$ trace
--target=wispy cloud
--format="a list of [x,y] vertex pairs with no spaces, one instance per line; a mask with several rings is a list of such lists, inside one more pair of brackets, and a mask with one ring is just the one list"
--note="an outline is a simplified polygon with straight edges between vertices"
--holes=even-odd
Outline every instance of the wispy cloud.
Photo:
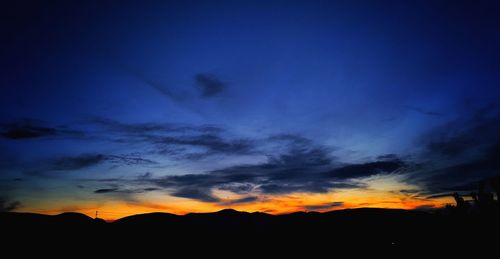
[[430,110],[426,110],[426,109],[414,106],[406,105],[404,107],[410,110],[424,115],[433,116],[443,116],[443,114],[442,113]]
[[4,197],[0,197],[0,212],[6,212],[13,211],[17,209],[21,206],[21,203],[18,201],[9,201]]
[[304,206],[304,209],[311,211],[322,210],[332,209],[334,208],[343,206],[345,204],[342,202],[331,202],[333,203],[329,203],[317,205],[308,205]]
[[112,137],[113,141],[124,143],[139,143],[148,144],[155,148],[157,153],[178,159],[198,160],[209,156],[221,154],[228,155],[248,154],[252,152],[254,148],[254,144],[253,140],[244,138],[228,138],[226,132],[223,128],[213,125],[199,125],[199,126],[180,124],[140,123],[132,124],[128,124],[108,119],[98,118],[94,118],[93,121],[97,125],[103,127],[108,131],[107,135]]
[[217,95],[221,93],[226,87],[225,83],[222,82],[219,78],[212,74],[208,74],[200,73],[194,76],[196,83],[202,97],[212,97]]
[[137,79],[141,82],[150,87],[158,93],[172,101],[181,102],[185,101],[189,97],[185,92],[180,92],[177,88],[170,86],[165,83],[155,79],[147,75],[141,70],[133,66],[127,64],[123,62],[116,62],[117,66],[121,69]]
[[[120,188],[116,187],[114,188],[104,188],[95,190],[94,193],[98,194],[115,193],[132,194],[137,193],[141,193],[155,191],[160,190],[161,189],[153,187],[143,188]],[[115,186],[115,184],[111,184],[114,186]]]
[[270,195],[274,195],[301,192],[316,193],[325,193],[335,189],[358,188],[365,188],[364,184],[352,180],[353,178],[388,173],[394,173],[405,165],[400,160],[388,161],[378,161],[369,163],[344,165],[333,163],[326,149],[316,145],[306,146],[301,142],[301,149],[297,149],[297,142],[289,146],[288,152],[277,156],[270,156],[267,162],[253,165],[241,165],[228,167],[201,174],[178,175],[146,180],[163,188],[171,190],[171,195],[179,197],[189,198],[207,202],[217,202],[221,200],[213,194],[215,190],[224,190],[239,194],[256,193]]
[[[303,136],[288,134],[269,137],[265,140],[272,142],[284,149],[283,153],[275,155],[269,155],[267,161],[262,163],[231,166],[202,173],[154,177],[150,172],[133,179],[115,179],[110,187],[98,189],[95,193],[124,193],[129,194],[157,190],[168,192],[172,196],[192,199],[204,202],[231,205],[243,203],[256,202],[261,195],[278,195],[294,193],[325,193],[338,189],[364,189],[367,185],[359,181],[352,181],[356,178],[382,174],[394,173],[404,167],[405,163],[393,156],[387,157],[383,160],[356,164],[346,164],[338,163],[329,148],[316,144]],[[223,199],[215,194],[217,190],[232,192],[241,197],[230,201]]]
[[193,187],[188,186],[184,186],[180,188],[173,188],[175,189],[171,194],[172,196],[186,198],[197,200],[205,202],[219,202],[220,199],[212,195],[211,191],[210,189]]
[[[419,170],[416,170],[413,176],[415,180],[425,185],[429,192],[436,193],[461,189],[471,191],[476,189],[476,182],[498,176],[500,171],[500,165],[498,161],[500,154],[500,112],[497,106],[490,106],[477,110],[469,116],[452,121],[433,129],[429,132],[423,135],[420,141],[424,146],[424,150],[420,157],[420,165]],[[463,187],[457,189],[458,185]]]
[[225,139],[219,135],[211,134],[202,134],[200,135],[184,136],[172,137],[174,136],[154,137],[150,137],[149,140],[151,141],[160,149],[160,153],[170,153],[173,146],[181,147],[185,146],[190,147],[197,147],[205,149],[201,152],[188,153],[183,158],[197,159],[212,155],[221,154],[246,154],[250,153],[254,147],[253,142],[248,139]]
[[94,191],[94,193],[100,194],[105,193],[109,193],[118,191],[118,188],[105,188],[103,189],[99,189]]
[[394,159],[396,160],[371,162],[356,164],[348,165],[338,168],[333,169],[326,174],[330,175],[330,176],[342,179],[349,179],[375,175],[379,173],[390,172],[395,172],[399,169],[404,167],[405,163],[398,159]]
[[81,170],[104,164],[109,164],[113,166],[128,166],[135,165],[148,166],[157,164],[157,162],[152,160],[141,157],[139,154],[121,154],[117,155],[111,154],[89,153],[86,153],[74,156],[67,156],[46,160],[33,168],[27,170],[27,175],[46,176],[53,177],[57,175],[51,173],[63,171],[68,172]]
[[242,204],[251,203],[255,202],[259,200],[259,198],[255,196],[249,196],[245,197],[237,199],[224,202],[220,203],[220,204],[225,206],[238,205]]
[[105,155],[101,154],[82,154],[77,156],[71,156],[58,158],[53,160],[49,162],[50,164],[48,168],[49,170],[60,171],[68,171],[77,170],[93,166],[99,164],[103,162],[107,159]]
[[214,134],[224,132],[224,129],[215,125],[206,124],[204,125],[193,125],[177,123],[125,123],[115,120],[107,118],[99,117],[91,117],[90,122],[98,126],[104,127],[112,133],[123,134],[130,136],[147,136],[150,134],[157,134],[180,133],[190,134],[191,133],[210,133]]
[[0,137],[11,140],[35,139],[39,138],[52,137],[82,137],[84,134],[80,131],[70,129],[66,127],[60,126],[55,127],[53,126],[48,126],[47,123],[39,120],[29,119],[23,119],[18,121],[5,123],[0,124]]
[[[396,173],[409,175],[404,180],[421,187],[420,193],[411,193],[412,197],[425,197],[457,190],[473,190],[480,180],[498,176],[500,166],[497,161],[500,156],[500,113],[495,105],[472,113],[469,117],[446,123],[431,130],[422,136],[418,144],[422,151],[411,157],[412,161],[406,161],[395,154],[387,154],[355,163],[344,163],[335,156],[335,148],[319,144],[301,135],[293,134],[282,134],[262,137],[261,139],[234,137],[222,127],[215,125],[197,125],[166,123],[124,123],[114,120],[94,117],[91,121],[95,135],[102,135],[104,140],[119,143],[146,146],[155,153],[144,154],[138,153],[121,154],[89,153],[46,160],[42,166],[29,170],[29,174],[43,176],[59,171],[77,171],[100,165],[121,166],[147,166],[158,165],[157,161],[150,159],[149,155],[192,161],[206,158],[210,156],[223,156],[258,155],[268,158],[263,162],[252,164],[238,164],[200,173],[155,177],[150,173],[133,180],[116,179],[117,184],[127,182],[125,186],[99,186],[95,190],[95,194],[104,194],[129,195],[158,190],[167,192],[172,196],[228,205],[247,202],[256,202],[259,195],[282,195],[294,193],[324,193],[340,189],[364,189],[367,185],[355,179],[376,175]],[[71,134],[55,126],[52,130],[34,130],[34,135],[28,137],[39,138],[56,134]],[[217,190],[232,192],[241,198],[230,201],[223,200],[215,194]],[[92,135],[82,131],[81,135]]]

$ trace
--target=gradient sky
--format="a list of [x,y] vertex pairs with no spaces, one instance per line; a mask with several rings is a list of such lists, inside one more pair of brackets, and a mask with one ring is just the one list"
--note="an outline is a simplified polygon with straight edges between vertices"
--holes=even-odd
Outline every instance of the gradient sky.
[[51,213],[76,210],[92,216],[97,209],[104,218],[112,219],[136,213],[159,211],[178,213],[214,211],[224,208],[275,213],[309,210],[321,211],[351,207],[418,208],[438,207],[452,201],[445,195],[455,191],[467,192],[477,188],[477,181],[500,175],[500,15],[498,1],[50,1],[15,1],[2,8],[0,103],[0,210]]

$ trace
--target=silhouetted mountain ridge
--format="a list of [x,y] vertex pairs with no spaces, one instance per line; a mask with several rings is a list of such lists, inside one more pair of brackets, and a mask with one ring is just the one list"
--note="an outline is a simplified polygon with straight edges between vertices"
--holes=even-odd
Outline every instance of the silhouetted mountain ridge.
[[485,229],[494,233],[499,232],[498,210],[486,215],[481,214],[451,215],[444,213],[434,213],[412,210],[364,208],[323,212],[296,212],[288,214],[274,215],[261,212],[256,213],[242,212],[230,209],[209,213],[191,213],[184,215],[178,215],[158,212],[128,216],[115,221],[106,223],[100,219],[94,219],[79,213],[65,213],[53,216],[30,213],[0,212],[0,226],[4,232],[25,242],[39,242],[47,240],[56,240],[63,243],[81,239],[99,240],[105,244],[110,241],[125,245],[148,245],[156,244],[160,246],[166,244],[175,247],[186,243],[214,247],[224,244],[239,247],[248,245],[266,247],[280,244],[303,247],[334,244],[358,244],[380,246],[405,246],[442,244],[464,244],[489,242],[489,239],[483,238]]

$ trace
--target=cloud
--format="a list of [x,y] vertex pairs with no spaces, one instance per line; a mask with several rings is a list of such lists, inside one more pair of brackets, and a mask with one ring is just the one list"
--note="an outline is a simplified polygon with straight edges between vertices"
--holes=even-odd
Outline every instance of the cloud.
[[[96,139],[126,144],[148,144],[156,154],[166,155],[173,159],[197,160],[216,155],[237,155],[253,153],[256,145],[255,141],[247,138],[233,138],[221,127],[209,124],[199,125],[194,125],[174,123],[123,123],[115,120],[99,117],[92,117],[89,122],[94,126],[92,132],[86,132],[71,130],[64,127],[46,127],[34,126],[37,121],[30,122],[31,124],[4,124],[1,137],[13,139],[52,137],[59,136],[74,137],[91,136]],[[119,155],[91,154],[84,154],[73,157],[65,157],[52,162],[52,170],[74,170],[91,166],[105,161],[116,165],[123,164],[129,165],[138,164],[154,164],[155,162],[140,156],[139,154]],[[0,160],[1,166],[4,161]]]
[[319,166],[331,164],[335,159],[331,154],[332,149],[313,143],[311,140],[299,135],[291,134],[281,134],[269,137],[268,140],[277,144],[285,148],[286,152],[278,156],[273,156],[269,157],[270,163],[285,164],[288,166],[298,166],[302,165],[309,166]]
[[286,194],[298,192],[317,193],[326,193],[334,189],[340,189],[363,188],[367,187],[364,184],[351,182],[344,182],[334,179],[326,179],[322,177],[315,178],[317,179],[311,178],[308,182],[302,183],[297,182],[297,179],[293,179],[277,182],[279,183],[270,183],[261,185],[259,188],[263,193],[268,194],[272,194],[276,195],[281,194]]
[[487,106],[474,112],[470,116],[452,121],[433,129],[429,132],[423,135],[421,140],[424,144],[424,150],[420,158],[424,168],[420,170],[416,170],[413,176],[413,180],[424,185],[429,192],[433,193],[437,193],[445,191],[465,190],[474,191],[477,182],[500,175],[500,163],[498,159],[500,152],[500,111],[497,106]]
[[156,164],[156,162],[151,160],[140,157],[138,154],[111,155],[106,155],[97,153],[95,154],[82,154],[75,156],[62,157],[51,161],[48,170],[63,171],[69,171],[82,169],[97,165],[106,162],[116,165],[147,165]]
[[151,178],[153,174],[151,172],[147,172],[142,174],[141,174],[137,176],[137,179],[140,180],[146,180]]
[[186,93],[180,92],[176,89],[165,84],[148,76],[142,71],[123,62],[116,62],[117,66],[129,74],[136,78],[162,95],[173,101],[177,102],[181,102],[187,99],[188,97]]
[[173,192],[171,195],[178,197],[187,198],[193,199],[205,202],[218,202],[219,200],[218,198],[214,197],[211,193],[210,189],[204,189],[188,187],[182,187]]
[[108,188],[98,189],[93,192],[95,193],[116,193],[129,194],[142,193],[149,192],[153,191],[160,190],[159,188],[152,187],[150,188],[142,188],[128,189],[112,188]]
[[369,163],[342,165],[334,163],[334,159],[326,148],[316,145],[303,139],[287,137],[287,142],[294,138],[287,147],[287,152],[277,156],[269,156],[267,162],[251,165],[242,165],[232,166],[199,174],[193,174],[169,176],[145,180],[162,188],[170,190],[173,196],[188,198],[208,202],[217,202],[221,200],[214,195],[214,190],[224,190],[239,194],[258,193],[268,195],[286,194],[299,192],[318,193],[325,193],[334,189],[357,188],[363,188],[367,186],[357,181],[351,181],[352,178],[387,173],[393,173],[404,166],[404,163],[398,160],[392,161],[378,161]]
[[240,183],[234,182],[236,183],[231,183],[223,184],[218,187],[218,189],[223,190],[229,191],[238,194],[246,194],[252,192],[255,188],[256,187],[252,184],[248,183]]
[[[98,189],[93,192],[96,194],[107,194],[111,193],[116,194],[120,197],[124,197],[128,199],[132,199],[130,195],[135,194],[149,192],[160,190],[160,188],[153,187],[141,188],[124,188],[115,187],[111,188],[106,188]],[[120,184],[108,184],[111,186],[117,186]],[[117,182],[121,182],[123,183],[126,181],[121,180],[117,180]]]
[[477,190],[477,182],[500,175],[500,163],[498,159],[500,156],[500,152],[496,151],[486,155],[482,158],[479,159],[452,165],[431,171],[424,176],[424,182],[430,191],[457,190],[465,191],[468,190],[470,191]]
[[437,155],[443,158],[456,158],[468,152],[476,152],[500,141],[500,135],[497,134],[500,129],[500,110],[495,106],[488,106],[472,113],[472,115],[451,121],[433,129],[422,136],[421,141],[425,143],[427,152],[425,155],[435,159]]
[[220,133],[225,130],[215,125],[208,124],[195,126],[187,124],[173,123],[125,123],[115,120],[107,118],[99,117],[92,117],[90,122],[98,126],[104,127],[112,132],[119,134],[124,134],[128,136],[145,136],[158,134],[179,133],[191,134],[194,133],[200,133],[215,134]]
[[248,203],[256,202],[259,198],[255,196],[247,196],[249,197],[245,197],[229,201],[227,201],[220,204],[225,206],[232,205],[236,205]]
[[219,79],[214,75],[210,74],[206,74],[200,73],[194,76],[194,80],[196,81],[197,86],[200,91],[202,97],[212,97],[217,95],[221,93],[226,87],[226,85]]
[[10,202],[4,197],[0,197],[0,212],[8,212],[13,211],[17,209],[21,206],[21,203],[18,201],[10,201]]
[[118,188],[106,188],[104,189],[99,189],[94,191],[94,193],[102,194],[103,193],[109,193],[118,191]]
[[374,175],[381,173],[389,173],[394,172],[404,167],[404,162],[398,159],[390,161],[381,161],[371,162],[359,164],[348,165],[338,168],[331,170],[328,174],[332,177],[343,179],[349,179],[362,177]]
[[427,195],[427,199],[435,199],[437,198],[450,197],[454,195],[451,193],[442,193],[440,194],[436,194],[428,196]]
[[50,170],[61,171],[65,171],[78,170],[84,168],[90,167],[102,163],[107,159],[105,155],[101,154],[82,154],[77,156],[71,156],[59,158],[52,161],[50,166]]
[[107,161],[113,164],[120,165],[150,165],[157,164],[157,162],[150,159],[147,159],[140,156],[140,154],[136,153],[131,153],[133,154],[113,155],[106,155],[106,161]]
[[443,114],[438,112],[428,110],[418,107],[407,105],[404,106],[404,107],[415,112],[425,115],[432,116],[443,116]]
[[28,119],[25,119],[15,122],[0,124],[0,137],[7,139],[13,140],[34,139],[46,137],[61,137],[65,136],[82,137],[83,133],[79,131],[69,129],[65,127],[56,127],[46,126],[44,122],[38,120]]
[[4,128],[3,133],[2,131],[1,135],[3,138],[16,140],[17,139],[25,139],[36,138],[55,135],[57,131],[56,130],[55,128],[41,127],[26,125],[22,125],[24,126],[17,126],[8,128]]
[[386,154],[384,155],[380,155],[376,157],[377,160],[382,161],[393,161],[399,159],[398,155],[394,154]]
[[[246,154],[250,153],[254,147],[253,142],[248,139],[226,139],[214,134],[200,134],[202,135],[182,136],[173,136],[153,137],[149,139],[160,149],[160,153],[168,154],[172,154],[172,146],[183,147],[183,146],[204,148],[204,152],[188,152],[184,158],[192,159],[193,160],[216,154]],[[186,151],[186,149],[175,149],[176,151]]]
[[253,152],[255,144],[253,140],[242,138],[228,138],[224,129],[214,125],[198,125],[198,126],[182,124],[136,123],[123,123],[113,120],[101,118],[93,118],[93,123],[106,129],[113,140],[120,143],[144,143],[153,146],[158,154],[167,155],[171,158],[177,159],[198,160],[209,156],[221,154],[228,155],[248,154]]
[[398,192],[409,195],[419,193],[419,190],[407,189],[403,189]]
[[103,164],[109,164],[113,166],[112,168],[120,166],[130,166],[135,165],[148,166],[158,164],[155,161],[141,157],[139,154],[120,154],[120,155],[93,153],[78,154],[80,155],[60,157],[42,162],[42,165],[39,165],[26,171],[28,175],[33,175],[45,177],[52,177],[56,175],[50,173],[61,171],[75,171],[89,168]]
[[321,210],[330,209],[337,207],[340,207],[344,205],[344,203],[342,202],[331,202],[333,203],[329,203],[318,205],[310,205],[304,206],[304,209],[311,211]]

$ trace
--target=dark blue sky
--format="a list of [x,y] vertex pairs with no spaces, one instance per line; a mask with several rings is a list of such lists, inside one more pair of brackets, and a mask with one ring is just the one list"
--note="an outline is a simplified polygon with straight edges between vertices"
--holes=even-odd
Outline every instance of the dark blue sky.
[[[1,88],[0,195],[4,209],[13,204],[19,210],[52,212],[67,209],[70,203],[80,210],[102,206],[108,202],[135,204],[155,203],[174,211],[204,210],[202,204],[224,207],[247,204],[241,209],[279,211],[322,206],[319,202],[357,206],[349,197],[382,195],[371,191],[398,192],[401,207],[412,207],[403,201],[423,199],[422,205],[435,203],[425,197],[459,188],[467,191],[478,181],[498,174],[500,167],[494,158],[499,152],[500,106],[500,50],[500,6],[494,1],[287,1],[58,1],[52,3],[20,1],[2,8]],[[282,208],[266,208],[268,201],[295,194],[302,195]],[[318,194],[330,195],[323,199],[314,200]],[[386,206],[382,201],[373,201],[374,206]],[[83,199],[87,207],[74,205]]]

